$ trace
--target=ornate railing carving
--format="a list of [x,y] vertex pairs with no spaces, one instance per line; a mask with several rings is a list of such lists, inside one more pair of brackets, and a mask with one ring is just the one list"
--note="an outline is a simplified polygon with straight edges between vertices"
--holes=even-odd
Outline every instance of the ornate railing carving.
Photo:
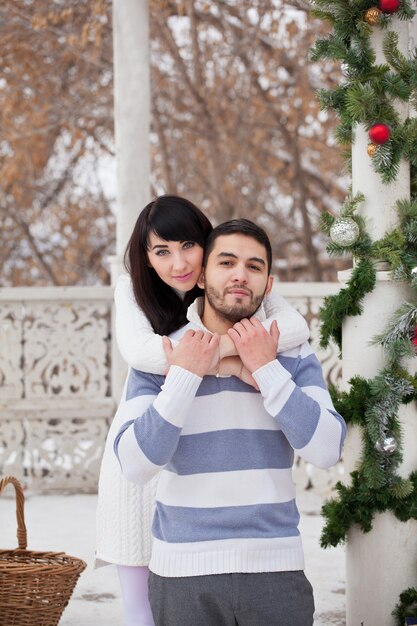
[[111,312],[112,288],[75,288],[21,288],[0,290],[0,474],[12,473],[20,477],[35,492],[61,490],[86,492],[95,491],[103,445],[115,405],[111,392]]
[[[0,288],[0,474],[15,474],[34,492],[70,491],[75,492],[95,492],[101,457],[108,427],[114,413],[117,399],[113,397],[112,368],[111,312],[113,292],[111,287],[54,288]],[[306,318],[310,326],[313,345],[318,350],[318,312],[324,296],[337,291],[339,287],[337,283],[281,283],[280,291]],[[335,384],[341,378],[341,364],[333,346],[325,351],[317,350],[327,379]],[[297,481],[306,486],[310,480],[323,492],[334,478],[326,474],[317,479],[311,469],[300,464],[296,469]]]

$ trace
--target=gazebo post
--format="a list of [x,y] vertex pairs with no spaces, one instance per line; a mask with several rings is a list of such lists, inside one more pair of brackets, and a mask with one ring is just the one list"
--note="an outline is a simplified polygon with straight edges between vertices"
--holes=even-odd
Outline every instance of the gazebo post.
[[[111,267],[111,284],[115,285],[117,278],[123,271],[123,255],[134,225],[140,211],[150,200],[150,71],[149,48],[149,9],[147,0],[113,0],[114,92],[114,112],[117,173],[116,212],[116,254],[109,259]],[[113,331],[112,350],[112,395],[117,403],[120,397],[126,372],[126,367],[118,351]]]
[[[400,593],[409,587],[417,586],[417,521],[400,522],[391,512],[375,515],[372,531],[365,534],[357,527],[352,527],[348,533],[346,549],[346,594],[347,626],[389,626],[394,624],[394,617],[390,614],[398,602]],[[378,265],[376,290],[366,296],[363,303],[363,312],[361,316],[347,318],[343,327],[343,385],[356,374],[370,380],[384,366],[384,356],[380,345],[370,346],[369,341],[376,335],[383,332],[390,317],[404,300],[410,297],[408,286],[391,280],[389,269],[384,263]],[[368,135],[363,127],[356,127],[353,149],[352,181],[353,193],[362,192],[366,198],[361,212],[367,221],[367,229],[374,240],[379,239],[397,223],[397,216],[395,208],[397,199],[410,199],[410,171],[408,162],[402,161],[399,175],[393,183],[385,185],[374,171],[367,153]],[[403,462],[398,473],[405,478],[417,467],[417,449],[415,437],[416,413],[412,404],[401,407],[399,415],[403,432]],[[346,477],[355,469],[361,448],[359,427],[352,427],[347,437],[344,455]],[[408,22],[393,19],[391,29],[398,32],[400,50],[408,56],[411,32],[417,28],[415,22],[410,26]],[[377,56],[377,62],[385,62],[382,51],[383,30],[375,29],[372,35],[372,43]],[[410,114],[407,103],[396,103],[398,110],[404,118]],[[349,277],[350,271],[338,274],[342,282]]]

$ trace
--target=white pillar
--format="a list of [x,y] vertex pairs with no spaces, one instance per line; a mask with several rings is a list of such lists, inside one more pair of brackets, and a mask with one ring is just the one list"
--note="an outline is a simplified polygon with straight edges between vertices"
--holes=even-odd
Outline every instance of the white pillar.
[[114,108],[117,173],[117,199],[116,260],[112,260],[116,267],[112,277],[112,283],[120,273],[116,265],[121,261],[135,222],[140,211],[150,200],[150,71],[149,48],[149,13],[147,0],[113,0],[114,92]]
[[[385,186],[381,181],[380,175],[373,170],[371,158],[367,154],[367,146],[370,141],[367,133],[362,126],[358,126],[355,131],[354,142],[352,150],[352,180],[353,192],[362,191],[365,195],[365,200],[363,212],[368,221],[368,231],[374,240],[380,239],[384,234],[396,224],[397,218],[395,207],[396,200],[400,198],[408,198],[410,194],[410,175],[408,162],[402,160],[398,176],[394,182]],[[399,50],[408,56],[409,45],[408,23],[393,18],[389,30],[398,32],[399,38]],[[382,51],[383,38],[387,31],[375,27],[371,39],[376,55],[376,63],[387,63]],[[405,119],[408,114],[408,104],[397,101],[395,106],[400,115]]]
[[[351,528],[348,534],[346,546],[346,626],[392,626],[394,622],[391,612],[399,600],[400,593],[409,587],[417,587],[417,521],[399,522],[391,512],[375,515],[371,532],[365,534],[356,527]],[[397,309],[400,302],[409,298],[409,289],[404,285],[398,285],[391,280],[388,272],[379,271],[375,290],[364,298],[364,313],[360,316],[348,318],[343,326],[343,378],[345,382],[356,374],[368,379],[374,377],[383,365],[382,349],[378,346],[367,346],[368,339],[383,331],[390,316]],[[401,407],[399,415],[403,432],[404,461],[398,471],[401,476],[406,477],[417,468],[417,448],[415,441],[416,408],[413,404]],[[362,447],[359,427],[350,427],[344,453],[346,476],[355,468]]]
[[[390,512],[374,516],[373,530],[365,534],[355,526],[349,530],[346,547],[346,592],[347,626],[390,626],[395,623],[391,613],[399,599],[399,594],[408,587],[417,585],[417,525],[416,521],[400,522]],[[368,379],[373,378],[385,364],[381,346],[368,346],[369,339],[385,330],[390,317],[402,301],[409,298],[408,286],[391,281],[389,271],[377,271],[376,289],[365,297],[362,315],[346,319],[343,328],[343,377],[345,388],[348,380],[356,374]],[[367,152],[368,137],[363,127],[357,127],[353,149],[352,185],[354,194],[360,191],[366,196],[362,214],[367,218],[368,231],[374,240],[379,239],[397,223],[396,200],[410,198],[409,162],[402,162],[397,180],[389,185],[384,185],[372,168]],[[406,476],[417,467],[417,449],[414,432],[416,420],[415,406],[407,405],[400,408],[400,416],[403,432],[404,461],[399,471],[399,475]],[[359,427],[349,429],[344,452],[346,477],[356,467],[362,448]],[[392,28],[399,32],[399,48],[408,55],[409,25],[394,18]],[[373,35],[373,42],[377,56],[377,62],[385,61],[382,55],[381,46],[385,31],[376,28]],[[408,107],[397,105],[403,116],[408,115]],[[347,280],[350,272],[343,272],[338,276],[342,281]]]
[[[117,172],[116,213],[116,255],[110,258],[112,285],[123,270],[123,255],[140,210],[150,201],[150,71],[149,48],[149,13],[147,0],[113,0],[114,94],[114,111]],[[126,367],[118,352],[116,342],[113,338],[112,353],[112,392],[115,399],[120,397]]]

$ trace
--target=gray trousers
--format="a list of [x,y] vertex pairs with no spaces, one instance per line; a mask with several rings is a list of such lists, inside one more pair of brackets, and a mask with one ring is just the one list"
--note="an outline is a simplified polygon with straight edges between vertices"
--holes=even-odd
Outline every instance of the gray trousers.
[[156,626],[313,626],[314,603],[312,587],[303,571],[279,572],[246,574],[240,573],[175,578],[161,577],[151,573],[149,579],[149,598],[154,619]]

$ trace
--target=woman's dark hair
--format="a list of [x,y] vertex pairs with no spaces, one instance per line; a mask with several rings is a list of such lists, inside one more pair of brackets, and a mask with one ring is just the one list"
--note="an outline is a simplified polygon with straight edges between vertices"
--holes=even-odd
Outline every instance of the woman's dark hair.
[[193,289],[186,293],[183,301],[174,290],[161,280],[156,272],[149,264],[148,256],[149,236],[151,232],[166,241],[192,241],[204,248],[206,240],[212,229],[212,225],[206,216],[192,202],[180,197],[163,194],[148,204],[140,213],[127,246],[124,257],[124,264],[131,277],[133,289],[136,301],[150,322],[155,332],[163,335],[171,333],[187,323],[186,313],[189,305],[199,296],[205,293],[196,285]]

